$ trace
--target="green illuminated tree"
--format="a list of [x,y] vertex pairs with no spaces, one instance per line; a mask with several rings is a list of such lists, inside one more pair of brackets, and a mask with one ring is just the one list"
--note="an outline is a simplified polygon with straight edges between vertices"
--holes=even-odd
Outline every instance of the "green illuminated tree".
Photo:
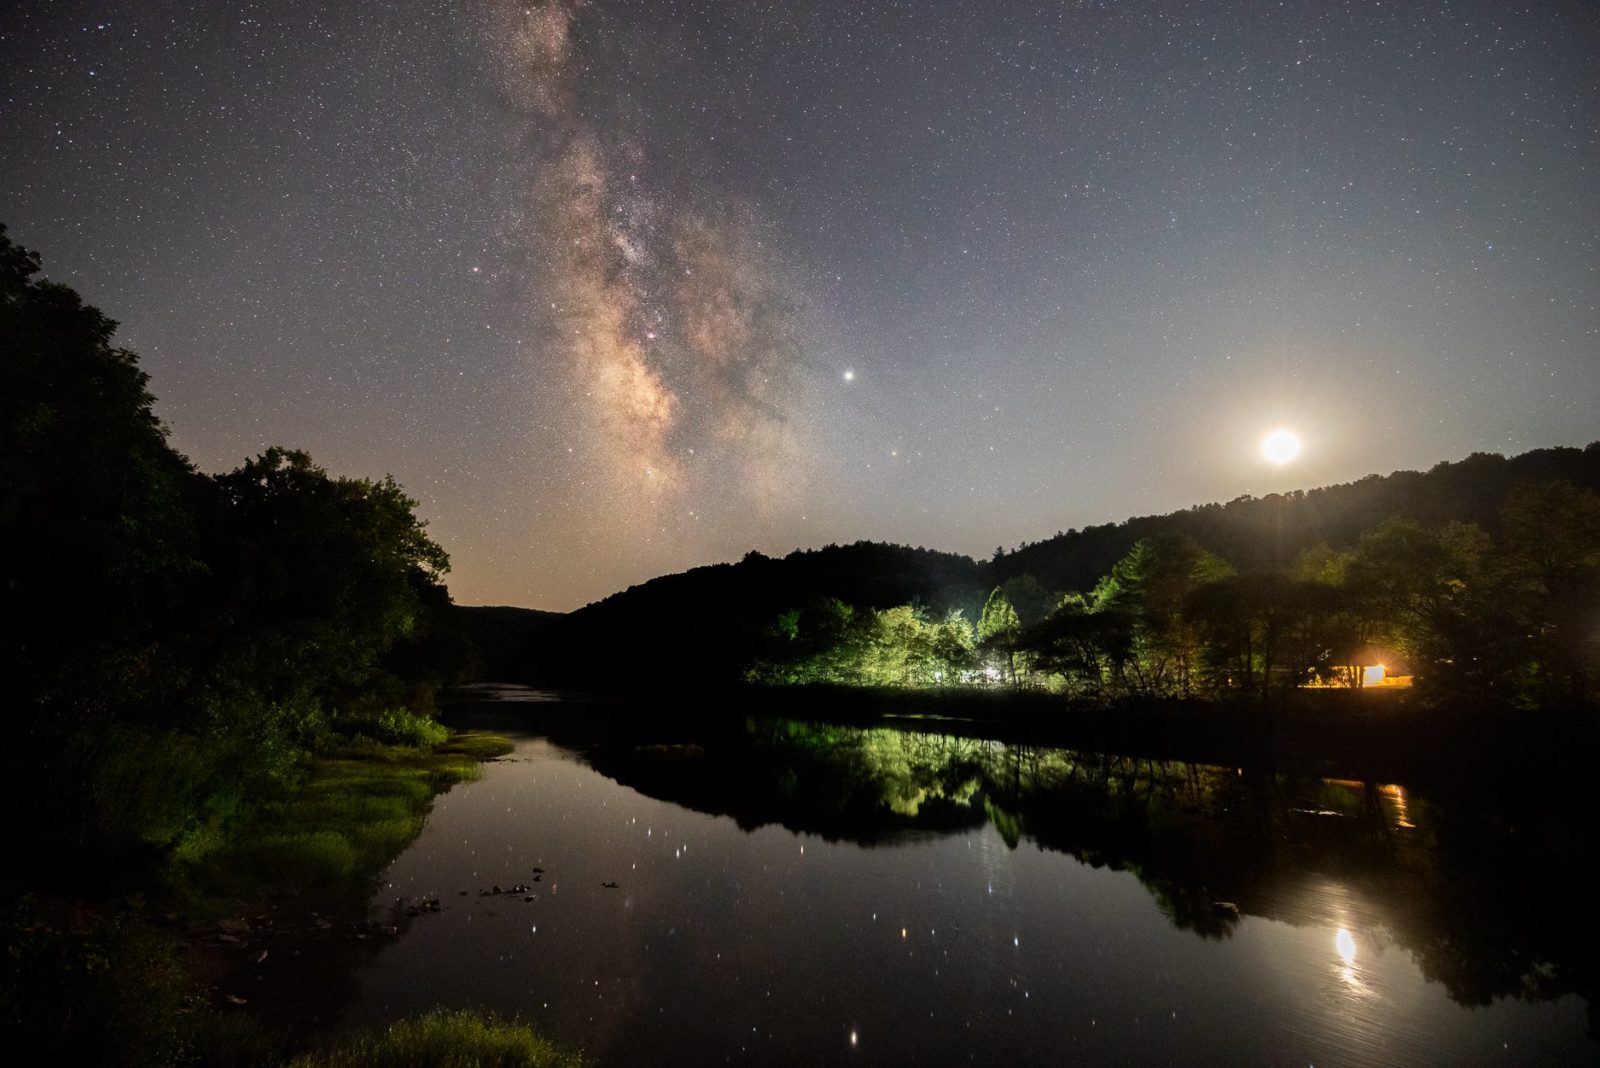
[[1231,576],[1232,570],[1225,561],[1184,535],[1165,535],[1139,541],[1096,586],[1092,602],[1095,613],[1117,613],[1129,619],[1132,632],[1131,655],[1120,667],[1121,680],[1134,692],[1152,695],[1190,696],[1194,690],[1201,640],[1197,627],[1185,610],[1187,600],[1198,587]]
[[1002,588],[996,587],[985,602],[978,625],[978,640],[985,651],[1001,661],[1007,679],[1014,686],[1018,680],[1018,640],[1021,634],[1021,623],[1017,613]]

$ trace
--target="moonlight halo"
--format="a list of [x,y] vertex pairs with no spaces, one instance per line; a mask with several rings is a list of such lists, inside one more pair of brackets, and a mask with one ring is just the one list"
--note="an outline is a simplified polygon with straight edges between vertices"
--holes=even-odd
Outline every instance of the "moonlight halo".
[[1279,467],[1289,464],[1299,457],[1303,449],[1302,439],[1297,434],[1287,428],[1278,428],[1268,433],[1260,442],[1260,453],[1270,463]]

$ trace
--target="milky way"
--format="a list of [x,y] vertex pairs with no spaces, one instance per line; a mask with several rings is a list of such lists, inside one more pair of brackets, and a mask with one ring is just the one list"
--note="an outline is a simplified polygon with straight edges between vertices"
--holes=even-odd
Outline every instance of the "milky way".
[[[175,444],[207,471],[227,470],[272,444],[306,448],[331,471],[398,478],[452,556],[451,590],[458,600],[567,610],[666,571],[866,537],[986,555],[1074,527],[1455,459],[1600,439],[1600,9],[1591,3],[1181,2],[614,0],[392,0],[331,4],[321,0],[80,0],[0,7],[0,218],[47,268],[123,324],[119,339],[139,354]],[[1258,449],[1274,427],[1295,431],[1304,450],[1276,467]]]
[[542,327],[532,351],[555,370],[584,416],[571,427],[581,449],[600,458],[596,502],[614,526],[673,531],[711,489],[722,506],[780,509],[801,491],[802,454],[795,419],[803,352],[792,313],[798,296],[792,285],[782,291],[760,235],[764,225],[747,204],[719,203],[704,190],[656,189],[640,172],[650,169],[651,147],[588,74],[615,64],[583,42],[586,5],[566,0],[529,4],[512,1],[495,6],[484,44],[504,87],[510,106],[507,238],[529,248],[528,294]]

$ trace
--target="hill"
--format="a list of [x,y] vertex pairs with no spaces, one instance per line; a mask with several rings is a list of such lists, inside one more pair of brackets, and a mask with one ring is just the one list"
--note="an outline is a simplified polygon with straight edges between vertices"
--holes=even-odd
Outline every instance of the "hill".
[[[835,598],[850,605],[880,609],[916,602],[937,615],[956,607],[974,622],[989,590],[1006,581],[1031,575],[1049,595],[1088,590],[1142,539],[1172,534],[1187,535],[1243,572],[1271,569],[1317,543],[1346,548],[1393,515],[1433,525],[1452,520],[1475,522],[1493,534],[1499,527],[1498,509],[1509,493],[1520,486],[1557,480],[1600,491],[1600,441],[1586,447],[1541,449],[1510,458],[1480,453],[1421,472],[1403,471],[1315,489],[1202,505],[1182,511],[1069,531],[982,562],[957,554],[867,541],[794,552],[777,559],[753,551],[737,563],[712,565],[647,581],[562,617],[518,624],[526,652],[519,668],[501,676],[597,690],[665,690],[735,684],[782,611],[821,598]],[[510,669],[518,663],[506,647],[513,634],[502,627],[493,661]]]
[[1338,549],[1351,546],[1389,516],[1405,516],[1432,526],[1453,520],[1477,523],[1492,535],[1499,532],[1499,504],[1516,486],[1559,480],[1600,491],[1600,441],[1583,448],[1539,449],[1512,457],[1477,452],[1458,462],[1441,462],[1425,473],[1405,470],[1315,489],[1201,505],[1183,511],[1068,531],[994,558],[987,576],[992,584],[1030,573],[1048,589],[1088,591],[1139,540],[1165,534],[1185,534],[1245,572],[1267,569],[1320,542]]

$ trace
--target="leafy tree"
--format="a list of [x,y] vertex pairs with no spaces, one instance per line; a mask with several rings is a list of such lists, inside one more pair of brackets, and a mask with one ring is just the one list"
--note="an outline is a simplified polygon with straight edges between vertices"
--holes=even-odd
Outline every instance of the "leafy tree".
[[1600,647],[1596,641],[1595,605],[1600,605],[1600,495],[1561,480],[1518,487],[1501,508],[1504,532],[1503,576],[1508,621],[1522,638],[1520,654],[1530,676],[1531,698],[1552,701],[1588,701],[1596,692],[1596,681],[1600,668]]
[[1125,681],[1136,693],[1187,696],[1193,692],[1201,636],[1183,610],[1188,597],[1201,585],[1227,577],[1233,572],[1226,562],[1183,535],[1141,540],[1096,586],[1093,601],[1094,611],[1122,613],[1132,621],[1132,655],[1123,667]]
[[1118,692],[1125,665],[1132,656],[1132,625],[1127,614],[1113,610],[1091,612],[1082,595],[1070,594],[1063,597],[1054,612],[1043,621],[1025,630],[1019,643],[1035,670],[1060,680],[1059,686],[1072,696],[1103,698],[1113,696]]
[[207,479],[170,447],[135,354],[112,344],[116,324],[65,286],[37,279],[41,262],[0,230],[0,535],[14,555],[0,604],[8,621],[0,659],[19,706],[0,772],[20,825],[44,847],[105,859],[121,851],[171,848],[200,821],[230,810],[258,776],[289,766],[330,709],[404,700],[407,688],[381,669],[397,640],[415,634],[424,608],[448,598],[438,580],[448,564],[394,481],[331,479],[303,454],[274,449],[230,475]]
[[[0,763],[0,779],[19,828],[42,849],[99,848],[100,828],[173,822],[161,814],[192,800],[183,784],[204,779],[209,753],[188,760],[183,744],[144,744],[180,714],[194,669],[186,654],[196,584],[205,575],[194,512],[205,482],[169,444],[135,355],[112,344],[116,324],[65,286],[36,278],[41,266],[37,255],[13,243],[0,226],[0,536],[12,558],[0,594],[6,625],[0,643],[0,667],[12,692],[14,710]],[[159,769],[143,773],[163,790],[108,798],[97,786],[107,768],[141,750],[170,757],[164,783]],[[13,852],[28,856],[31,846],[20,842]]]
[[747,674],[754,681],[774,683],[834,683],[858,685],[913,687],[945,686],[956,682],[973,666],[972,629],[957,608],[935,622],[920,605],[902,605],[880,611],[854,608],[833,598],[823,598],[781,613],[770,632],[770,650]]
[[1298,585],[1307,613],[1296,636],[1303,644],[1294,657],[1309,673],[1325,683],[1339,683],[1359,689],[1365,681],[1360,665],[1372,654],[1378,624],[1373,591],[1351,579],[1351,569],[1357,556],[1353,549],[1336,550],[1322,542],[1303,551],[1288,570],[1288,577]]
[[983,607],[978,626],[978,638],[985,651],[1002,659],[1007,679],[1015,686],[1018,673],[1017,654],[1017,641],[1021,633],[1021,623],[1017,613],[1003,589],[996,587],[990,594]]
[[116,324],[63,285],[37,279],[39,256],[13,243],[0,225],[0,532],[13,562],[3,584],[7,636],[0,644],[0,668],[34,718],[25,732],[112,717],[114,704],[160,706],[172,675],[167,646],[173,630],[182,625],[188,589],[200,570],[190,509],[199,479],[186,460],[169,446],[135,355],[111,344]]
[[975,666],[975,650],[973,629],[959,608],[952,608],[935,628],[932,641],[934,662],[937,666],[936,684],[947,685],[958,681]]
[[1394,645],[1411,664],[1417,677],[1449,692],[1487,692],[1506,660],[1495,652],[1508,636],[1496,609],[1497,593],[1490,565],[1491,540],[1477,525],[1453,522],[1433,530],[1411,519],[1394,518],[1385,522],[1359,543],[1347,575],[1347,583],[1360,590],[1380,639]]
[[985,642],[1013,635],[1019,631],[1021,624],[1017,613],[1006,594],[1001,588],[997,587],[991,593],[984,604],[978,627],[978,639]]
[[1266,694],[1275,688],[1290,688],[1304,683],[1326,655],[1327,620],[1335,603],[1336,588],[1322,583],[1298,581],[1281,573],[1259,573],[1220,578],[1194,590],[1186,601],[1186,613],[1202,633],[1207,680],[1214,689]]
[[1020,624],[1025,627],[1033,625],[1045,619],[1052,611],[1058,598],[1052,596],[1032,574],[1026,574],[1009,578],[999,586],[1014,609]]
[[292,719],[291,730],[304,729],[323,710],[353,699],[378,679],[382,657],[397,641],[412,635],[450,562],[414,513],[415,504],[390,476],[377,481],[330,476],[304,452],[274,448],[215,480],[218,493],[216,582],[212,588],[214,618],[226,622],[217,654],[230,682],[241,684]]
[[864,665],[866,651],[876,634],[876,621],[870,611],[862,612],[834,597],[816,597],[797,607],[786,609],[779,614],[769,633],[765,653],[747,673],[751,681],[785,684],[821,683],[860,684],[865,682]]
[[971,665],[973,657],[971,629],[958,610],[951,610],[942,620],[932,621],[920,606],[902,605],[874,613],[877,630],[874,639],[867,647],[861,670],[864,677],[874,685],[918,687],[941,686],[958,680]]

